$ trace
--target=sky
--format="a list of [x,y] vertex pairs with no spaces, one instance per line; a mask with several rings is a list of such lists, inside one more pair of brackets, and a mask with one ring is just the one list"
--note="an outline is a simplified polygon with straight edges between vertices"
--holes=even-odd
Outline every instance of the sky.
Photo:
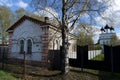
[[31,0],[0,0],[0,5],[5,5],[9,7],[14,11],[19,8],[24,8],[24,9],[32,11],[33,10],[31,6],[30,5]]
[[107,23],[109,26],[113,26],[115,28],[115,32],[116,32],[119,39],[120,39],[120,0],[113,0],[113,3],[111,3],[111,7],[107,7],[109,8],[101,15],[104,17],[104,21],[101,17],[101,16],[96,17],[96,21],[98,22],[99,26],[100,27],[104,27]]
[[[102,27],[104,27],[107,23],[110,27],[111,26],[115,27],[115,32],[116,32],[118,37],[120,38],[120,0],[113,0],[112,4],[111,2],[111,7],[108,7],[104,13],[103,12],[102,17],[104,17],[104,19],[99,16],[95,17],[95,19],[97,23],[97,25],[95,26],[93,26],[99,29]],[[9,7],[14,11],[19,8],[24,8],[25,10],[29,10],[30,12],[34,12],[34,10],[31,6],[30,4],[31,0],[0,0],[0,5],[5,5]],[[101,31],[96,32],[96,35],[95,38],[97,42],[99,36],[97,36],[101,33],[100,32]],[[54,9],[53,11],[50,7],[49,10],[52,10],[50,11],[54,12]],[[41,12],[45,12],[43,11],[38,12],[41,14]],[[58,16],[56,12],[55,11],[56,16]],[[83,15],[86,17],[87,17],[87,15]],[[48,12],[47,14],[44,15],[47,15],[48,14],[49,16]],[[37,11],[36,14],[38,14]],[[100,1],[102,0],[97,0]]]

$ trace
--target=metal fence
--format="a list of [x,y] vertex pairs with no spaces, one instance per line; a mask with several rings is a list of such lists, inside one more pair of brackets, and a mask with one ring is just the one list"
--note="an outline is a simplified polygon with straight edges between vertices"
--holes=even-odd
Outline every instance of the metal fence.
[[[108,71],[116,72],[120,72],[120,46],[110,46],[104,45],[104,53],[100,53],[102,52],[100,51],[99,51],[96,53],[95,54],[96,50],[90,52],[92,53],[89,53],[89,49],[90,50],[88,46],[77,46],[77,59],[74,59],[70,58],[69,60],[70,66],[82,68],[94,69]],[[102,58],[102,60],[94,59],[92,58],[96,58],[99,54],[101,59]],[[94,48],[90,49],[93,50],[93,49]],[[102,54],[102,56],[100,55]],[[103,55],[104,54],[104,57]]]
[[4,60],[2,59],[6,60],[8,55],[8,45],[1,45],[0,48],[0,61]]

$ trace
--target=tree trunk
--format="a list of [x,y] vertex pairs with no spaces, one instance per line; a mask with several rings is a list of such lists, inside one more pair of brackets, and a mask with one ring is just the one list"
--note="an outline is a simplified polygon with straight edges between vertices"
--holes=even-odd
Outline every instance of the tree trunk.
[[63,5],[62,8],[62,26],[61,30],[62,32],[62,69],[61,67],[62,74],[64,74],[68,73],[69,69],[68,67],[69,65],[68,59],[67,54],[68,56],[67,49],[68,45],[67,47],[68,40],[66,38],[66,32],[67,34],[66,30],[67,32],[66,27],[65,21],[66,15],[65,17],[66,11],[66,9],[65,0],[62,0]]

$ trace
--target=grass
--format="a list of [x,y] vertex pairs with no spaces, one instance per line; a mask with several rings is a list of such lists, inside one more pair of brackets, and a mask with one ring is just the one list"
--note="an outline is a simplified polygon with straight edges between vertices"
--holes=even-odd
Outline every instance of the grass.
[[95,70],[89,69],[84,69],[85,72],[98,76],[100,78],[97,80],[120,80],[120,73],[115,73],[104,71]]
[[114,73],[110,72],[100,71],[100,73],[98,74],[103,75],[100,77],[104,80],[120,80],[120,73]]
[[96,56],[91,60],[96,60],[103,61],[104,59],[104,54],[100,54]]
[[[61,75],[60,72],[61,71],[53,70],[48,70],[37,67],[30,67],[26,68],[26,73],[27,71],[26,75],[26,79],[29,80],[99,80],[99,76],[94,75],[90,73],[85,72],[81,72],[80,68],[76,69],[72,68],[69,73],[65,75]],[[15,77],[23,79],[23,67],[15,65],[7,65],[5,68],[5,70],[11,73],[10,75],[14,76]],[[2,79],[5,80],[17,80],[15,79]]]
[[0,80],[19,80],[14,77],[9,73],[5,72],[1,70],[0,71]]
[[[114,73],[102,71],[89,69],[83,69],[83,71],[82,71],[80,70],[82,69],[78,68],[71,67],[69,73],[65,75],[61,75],[60,72],[61,71],[52,70],[48,70],[37,67],[27,67],[26,70],[27,74],[26,72],[26,80],[120,80],[120,73]],[[0,80],[19,80],[14,77],[16,77],[20,79],[20,78],[23,79],[23,68],[22,66],[12,65],[11,66],[10,64],[6,66],[5,69],[8,72],[1,71],[0,69]]]

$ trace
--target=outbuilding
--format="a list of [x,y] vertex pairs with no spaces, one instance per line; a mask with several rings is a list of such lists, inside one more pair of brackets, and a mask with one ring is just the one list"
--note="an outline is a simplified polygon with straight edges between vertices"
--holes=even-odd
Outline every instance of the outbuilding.
[[[19,61],[17,62],[23,61],[24,57],[24,53],[25,51],[26,61],[27,61],[32,65],[45,66],[43,67],[48,66],[48,62],[49,62],[48,58],[49,50],[60,50],[60,46],[62,45],[62,39],[61,32],[60,28],[57,27],[50,24],[48,20],[50,19],[46,18],[45,17],[45,21],[40,21],[38,20],[25,15],[16,22],[9,28],[8,28],[7,32],[9,33],[9,50],[8,59],[12,61]],[[75,52],[76,50],[76,41],[75,36],[69,33],[68,35],[67,33],[67,38],[70,44],[68,52],[71,54]]]

